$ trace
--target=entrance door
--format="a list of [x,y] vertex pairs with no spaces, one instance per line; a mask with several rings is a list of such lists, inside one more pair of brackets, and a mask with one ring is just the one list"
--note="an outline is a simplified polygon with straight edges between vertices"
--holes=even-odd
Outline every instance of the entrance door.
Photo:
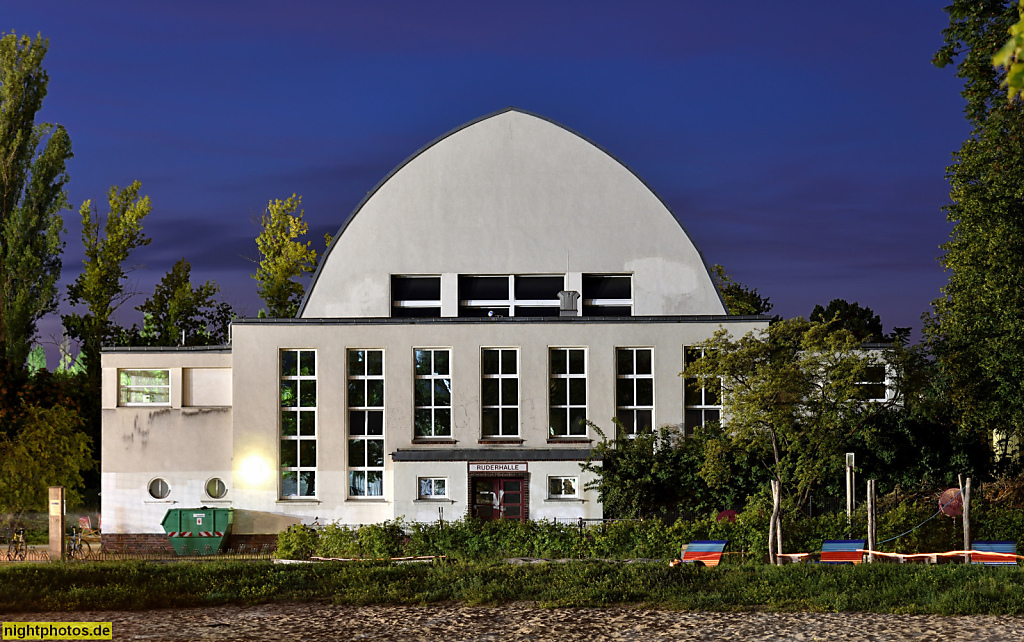
[[524,479],[474,478],[473,483],[473,515],[481,519],[511,519],[524,520],[522,485]]

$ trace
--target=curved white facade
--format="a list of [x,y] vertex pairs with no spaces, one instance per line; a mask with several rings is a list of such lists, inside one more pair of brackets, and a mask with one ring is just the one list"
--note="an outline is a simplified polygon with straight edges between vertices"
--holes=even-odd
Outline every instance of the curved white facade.
[[397,274],[569,274],[582,273],[632,274],[634,315],[720,315],[726,312],[700,253],[664,203],[627,167],[588,140],[542,117],[510,109],[474,122],[438,139],[393,172],[358,207],[331,245],[298,316],[305,318],[390,317],[390,276]]

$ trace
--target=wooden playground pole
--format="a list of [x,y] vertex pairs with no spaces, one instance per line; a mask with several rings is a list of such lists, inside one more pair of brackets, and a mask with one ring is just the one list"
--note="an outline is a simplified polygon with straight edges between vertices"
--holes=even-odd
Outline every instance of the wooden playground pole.
[[776,564],[780,562],[776,552],[776,546],[781,552],[781,539],[778,527],[779,514],[780,508],[780,493],[779,482],[776,480],[771,480],[771,487],[773,498],[773,511],[770,519],[769,530],[768,550],[769,554],[769,564]]
[[[867,481],[867,512],[868,516],[867,537],[867,543],[869,551],[875,550],[877,534],[876,533],[876,480],[871,479]],[[874,562],[874,557],[872,553],[868,553],[867,562]]]
[[[964,550],[967,551],[971,550],[970,515],[971,478],[969,476],[963,489],[963,517],[964,539]],[[970,553],[964,553],[964,562],[968,564],[972,562]]]

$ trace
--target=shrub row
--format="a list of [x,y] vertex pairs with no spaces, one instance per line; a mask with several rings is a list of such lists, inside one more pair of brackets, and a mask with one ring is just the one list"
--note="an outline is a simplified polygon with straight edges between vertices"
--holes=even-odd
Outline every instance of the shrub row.
[[783,566],[743,565],[703,569],[692,567],[669,568],[665,563],[627,564],[596,561],[575,561],[568,563],[517,565],[494,563],[395,564],[382,562],[360,562],[282,565],[263,562],[186,562],[170,564],[131,562],[0,566],[0,611],[133,610],[294,601],[327,600],[346,605],[460,603],[475,605],[530,601],[544,607],[589,607],[629,603],[656,608],[722,611],[762,610],[785,611],[854,611],[888,613],[964,615],[973,614],[1024,615],[1024,569],[953,565],[936,566],[881,564],[840,567],[804,564]]
[[[681,545],[693,539],[728,539],[730,552],[740,553],[742,559],[759,560],[767,553],[768,516],[764,511],[749,510],[739,514],[734,523],[718,522],[713,516],[670,523],[657,519],[609,522],[585,526],[544,521],[482,521],[470,518],[440,523],[409,523],[398,520],[358,527],[333,524],[315,528],[294,526],[278,535],[278,556],[285,559],[307,559],[312,556],[374,559],[407,556],[446,555],[457,559],[488,560],[515,557],[567,558],[647,558],[668,559],[677,556]],[[941,516],[930,519],[936,511],[926,504],[900,504],[879,514],[878,541],[901,536],[879,546],[879,550],[906,553],[957,550],[963,547],[962,520]],[[820,550],[824,539],[866,538],[866,511],[862,508],[855,513],[851,528],[847,526],[845,514],[783,519],[783,539],[785,552],[812,552]],[[1004,539],[1024,542],[1024,510],[977,510],[972,517],[973,539]]]

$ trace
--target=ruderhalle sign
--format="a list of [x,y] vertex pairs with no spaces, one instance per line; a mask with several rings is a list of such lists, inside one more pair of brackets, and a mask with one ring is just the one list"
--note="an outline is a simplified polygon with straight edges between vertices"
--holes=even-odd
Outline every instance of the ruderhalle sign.
[[472,462],[468,464],[468,469],[470,473],[479,472],[527,472],[527,462]]

